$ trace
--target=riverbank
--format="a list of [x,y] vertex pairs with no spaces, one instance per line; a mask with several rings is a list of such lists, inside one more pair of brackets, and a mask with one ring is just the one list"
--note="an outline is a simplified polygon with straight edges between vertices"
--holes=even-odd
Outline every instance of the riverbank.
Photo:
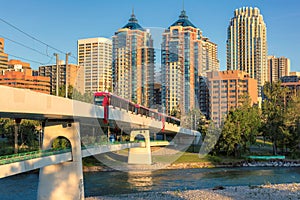
[[224,187],[220,186],[215,188],[196,190],[175,191],[155,192],[144,192],[140,193],[126,194],[112,196],[108,196],[90,197],[85,199],[90,200],[122,200],[129,199],[134,200],[151,199],[174,200],[181,200],[185,199],[189,200],[191,199],[196,200],[200,199],[211,200],[231,200],[235,199],[252,200],[254,199],[259,200],[272,200],[270,199],[283,200],[289,199],[291,200],[300,198],[300,183],[293,183],[291,184],[276,184],[272,185],[270,184],[259,186],[246,186],[228,187]]
[[[174,156],[174,159],[168,159],[171,160],[176,160],[171,163],[167,163],[164,156],[155,156],[153,160],[153,164],[150,166],[142,166],[138,169],[150,170],[161,169],[181,169],[204,168],[237,167],[300,167],[300,160],[293,160],[287,159],[281,160],[277,159],[267,160],[259,160],[247,159],[228,157],[214,156],[208,155],[204,157],[199,158],[198,153],[185,152],[181,156],[176,159],[176,155],[171,155],[167,158]],[[83,171],[86,172],[111,171],[115,171],[117,169],[122,171],[122,167],[115,166],[111,168],[100,162],[101,159],[97,159],[94,157],[89,157],[83,159]],[[130,165],[126,166],[127,160],[126,156],[124,156],[120,159],[118,156],[117,159],[123,160],[120,163],[126,171],[132,167]],[[118,164],[118,162],[111,162],[112,165]]]
[[[200,168],[208,168],[219,167],[223,167],[225,166],[223,165],[214,165],[213,163],[209,162],[192,162],[188,163],[175,163],[168,165],[162,169],[183,169]],[[98,165],[96,166],[83,166],[83,172],[92,172],[109,171],[115,171],[115,169],[109,167],[104,165]],[[225,167],[233,167],[230,165],[226,166]]]
[[[219,163],[207,162],[193,162],[173,163],[168,165],[163,168],[164,169],[183,169],[204,168],[214,168],[239,167],[300,167],[300,162],[298,159],[297,161],[293,160],[294,161],[288,160],[281,160],[259,161],[251,161],[251,162],[243,160],[244,161],[228,162]],[[96,166],[83,166],[83,172],[90,172],[109,171],[115,171],[115,169],[109,167],[104,165],[98,165]]]

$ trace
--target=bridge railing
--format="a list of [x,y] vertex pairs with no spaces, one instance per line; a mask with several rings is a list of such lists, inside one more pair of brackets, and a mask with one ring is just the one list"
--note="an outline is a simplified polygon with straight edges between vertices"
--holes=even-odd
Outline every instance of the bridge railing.
[[[67,148],[65,149],[58,149],[40,150],[34,151],[21,153],[8,155],[0,156],[0,165],[2,165],[16,162],[33,159],[43,157],[48,156],[65,153],[70,152],[71,152],[71,148]],[[117,141],[113,142],[104,142],[87,145],[82,146],[82,150],[90,148],[97,146],[106,145],[111,145],[122,144],[131,143],[133,142],[126,141],[122,142]]]
[[[2,165],[16,162],[33,159],[43,157],[59,154],[70,152],[71,152],[71,148],[68,148],[64,149],[58,149],[40,150],[34,151],[21,153],[8,155],[0,156],[0,165]],[[145,141],[140,140],[137,140],[133,141],[125,141],[119,142],[121,141],[107,142],[103,142],[91,144],[86,145],[82,146],[82,150],[95,147],[95,146],[108,145],[126,144],[131,143],[142,143]],[[166,142],[164,141],[156,140],[158,141],[150,141],[153,142],[158,142],[156,143],[162,142]]]
[[110,142],[106,141],[104,142],[100,142],[89,144],[85,144],[81,146],[81,149],[84,150],[90,148],[92,148],[96,146],[107,145],[112,145],[123,144],[134,143],[138,143],[135,141],[118,141]]
[[71,149],[69,148],[65,149],[56,149],[42,150],[27,152],[15,154],[10,155],[0,156],[0,165],[2,165],[11,163],[16,162],[27,160],[37,158],[54,155],[64,153],[71,152]]

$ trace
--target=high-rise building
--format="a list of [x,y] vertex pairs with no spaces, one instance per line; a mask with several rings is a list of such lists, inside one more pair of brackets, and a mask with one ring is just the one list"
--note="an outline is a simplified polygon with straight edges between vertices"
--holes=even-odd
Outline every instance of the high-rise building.
[[31,69],[30,65],[29,63],[23,62],[19,60],[15,60],[11,59],[13,60],[9,60],[7,66],[8,66],[8,70],[21,71],[27,69]]
[[300,77],[300,72],[291,72],[290,71],[289,76],[296,76]]
[[4,70],[8,68],[8,56],[4,51],[4,39],[2,38],[0,38],[0,70]]
[[161,49],[161,62],[162,94],[162,103],[166,109],[166,113],[171,114],[175,111],[179,111],[184,114],[190,110],[199,106],[198,98],[199,94],[199,75],[205,75],[208,71],[219,70],[219,62],[217,56],[217,45],[212,42],[207,38],[202,36],[201,30],[191,23],[188,19],[185,10],[182,10],[178,20],[165,30],[162,36],[163,37]]
[[220,64],[218,58],[218,54],[217,45],[209,40],[208,38],[204,37],[202,37],[203,53],[203,59],[202,57],[203,62],[202,66],[202,70],[200,70],[201,75],[206,76],[206,72],[217,71],[219,71],[220,67]]
[[270,83],[279,81],[281,77],[288,76],[290,75],[290,61],[288,58],[282,57],[277,58],[274,56],[268,56],[268,80]]
[[251,104],[257,104],[258,102],[257,82],[254,78],[250,78],[248,74],[243,71],[237,70],[230,70],[226,71],[220,71],[208,72],[206,82],[207,87],[203,87],[203,94],[204,94],[207,90],[208,94],[202,96],[205,96],[209,103],[206,102],[207,108],[200,111],[207,114],[206,117],[212,120],[220,125],[222,121],[230,109],[235,108],[241,104],[243,100],[243,96],[248,95],[251,100]]
[[161,84],[159,83],[155,83],[154,86],[153,101],[153,106],[159,107],[160,105],[161,107]]
[[84,67],[84,92],[108,91],[112,91],[112,41],[109,39],[100,37],[98,38],[92,38],[82,39],[78,40],[78,65]]
[[205,115],[208,120],[210,115],[209,108],[210,110],[209,103],[209,91],[207,83],[207,74],[204,75],[206,76],[200,76],[199,79],[199,109],[203,115]]
[[[59,76],[58,85],[59,87],[67,85],[72,86],[77,89],[80,93],[84,94],[83,79],[83,67],[73,64],[68,64],[67,73],[66,72],[66,64],[61,62],[60,62],[58,66]],[[56,65],[54,64],[52,65],[40,66],[39,69],[39,75],[42,76],[46,77],[50,77],[50,86],[51,92],[52,94],[56,94],[56,84],[57,80],[56,71]]]
[[0,75],[0,85],[2,85],[19,88],[28,89],[38,92],[49,94],[50,94],[50,81],[49,77],[35,76],[33,74],[33,70],[31,70],[30,65],[29,63],[26,63],[19,60],[10,60],[8,63],[9,68],[5,70],[2,70],[2,72]]
[[154,61],[155,57],[154,53],[153,42],[150,32],[139,25],[133,12],[128,23],[116,32],[113,38],[113,86],[113,92],[118,95],[124,98],[142,105],[149,107],[153,104],[154,76]]
[[281,87],[283,87],[288,88],[287,93],[284,99],[283,100],[285,104],[285,105],[295,96],[299,96],[300,92],[300,76],[295,75],[291,75],[289,76],[285,76],[280,78],[281,83]]
[[255,78],[258,82],[259,91],[258,89],[259,96],[261,96],[261,89],[264,84],[267,80],[268,76],[267,75],[268,68],[267,67],[267,32],[266,25],[260,12],[258,8],[245,7],[235,10],[233,19],[232,18],[228,27],[227,52],[227,70],[241,70],[247,72],[251,78]]

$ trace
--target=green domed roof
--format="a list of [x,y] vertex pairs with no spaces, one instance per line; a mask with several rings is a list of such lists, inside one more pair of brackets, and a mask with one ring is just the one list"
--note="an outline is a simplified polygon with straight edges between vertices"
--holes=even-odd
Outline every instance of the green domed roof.
[[145,31],[144,30],[138,23],[138,21],[135,16],[133,12],[132,11],[131,18],[130,17],[129,22],[124,26],[121,28],[127,28],[133,30],[137,30],[135,29],[141,30]]
[[182,10],[178,20],[169,27],[170,28],[172,26],[181,26],[185,27],[190,26],[196,28],[195,24],[194,26],[188,19],[188,15],[187,17],[185,10]]

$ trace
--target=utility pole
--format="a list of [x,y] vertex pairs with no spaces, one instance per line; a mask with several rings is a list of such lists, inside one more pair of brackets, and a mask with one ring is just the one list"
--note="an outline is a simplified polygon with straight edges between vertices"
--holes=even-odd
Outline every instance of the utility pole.
[[65,97],[68,98],[68,71],[67,73],[68,69],[68,56],[72,54],[70,53],[66,53],[66,64],[65,62],[66,66],[65,77],[66,82],[65,87],[66,85],[65,93]]
[[56,95],[57,97],[59,93],[58,89],[59,91],[59,84],[58,86],[59,78],[59,55],[56,53],[54,53],[54,56],[56,56]]

